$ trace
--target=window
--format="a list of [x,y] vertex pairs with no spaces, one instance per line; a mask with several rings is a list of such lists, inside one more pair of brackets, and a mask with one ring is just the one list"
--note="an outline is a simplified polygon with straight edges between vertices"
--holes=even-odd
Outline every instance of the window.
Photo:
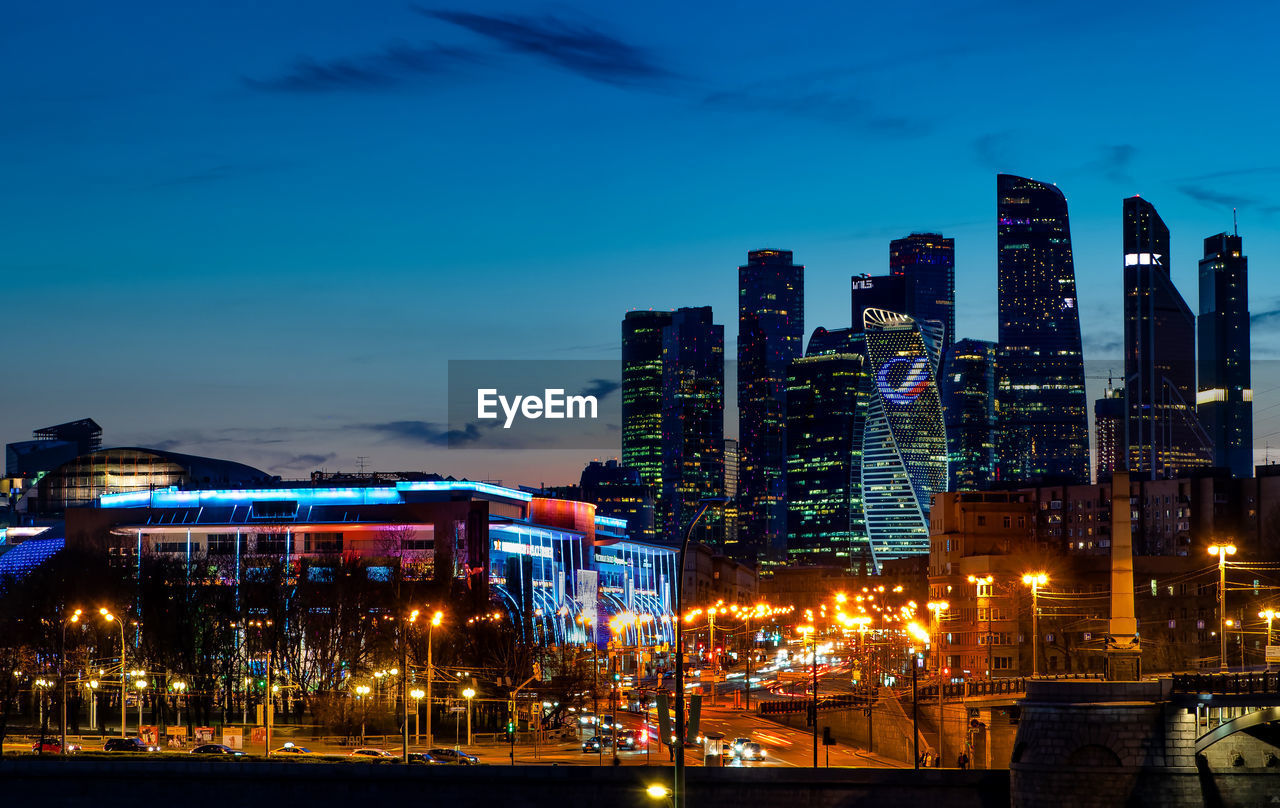
[[290,537],[285,531],[277,533],[257,533],[256,538],[256,552],[260,554],[283,554],[289,551]]
[[992,668],[996,670],[1012,670],[1012,657],[992,657]]
[[1003,516],[1003,527],[1007,529],[1012,526],[1012,521],[1010,516]]
[[979,515],[977,518],[977,522],[978,526],[986,526],[986,515]]
[[227,555],[234,554],[236,549],[237,539],[236,535],[232,534],[209,534],[207,538],[207,553],[210,555]]

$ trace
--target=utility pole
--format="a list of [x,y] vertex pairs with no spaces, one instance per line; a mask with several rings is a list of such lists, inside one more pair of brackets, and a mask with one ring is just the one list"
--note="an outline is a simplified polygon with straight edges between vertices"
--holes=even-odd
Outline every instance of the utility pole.
[[914,653],[911,658],[912,678],[912,694],[913,698],[912,705],[913,747],[914,767],[917,771],[920,767],[919,740],[918,719],[918,669],[917,660]]

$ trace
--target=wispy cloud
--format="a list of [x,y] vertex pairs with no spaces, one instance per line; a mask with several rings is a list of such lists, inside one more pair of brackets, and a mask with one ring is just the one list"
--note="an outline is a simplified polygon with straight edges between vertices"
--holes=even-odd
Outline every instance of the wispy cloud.
[[584,396],[593,396],[601,401],[620,389],[621,383],[615,380],[597,378],[589,380],[588,385],[578,394]]
[[1192,199],[1208,206],[1217,208],[1224,207],[1236,208],[1241,207],[1249,207],[1257,204],[1257,200],[1252,198],[1224,192],[1198,185],[1179,185],[1179,191]]
[[1113,182],[1120,184],[1132,184],[1134,180],[1129,172],[1129,168],[1137,153],[1136,147],[1130,144],[1118,144],[1103,147],[1100,156],[1085,166],[1085,170],[1096,173]]
[[975,157],[980,166],[990,171],[1008,171],[1013,160],[1012,153],[1012,133],[1007,131],[988,133],[975,138],[972,144]]
[[384,89],[400,84],[410,78],[443,74],[464,63],[479,62],[479,56],[472,51],[435,44],[415,45],[401,40],[387,45],[376,53],[356,57],[319,60],[305,57],[299,59],[281,74],[263,79],[243,78],[244,83],[254,89],[271,92],[300,93],[319,93]]
[[635,85],[666,81],[674,76],[670,71],[657,63],[645,49],[622,40],[585,23],[576,23],[551,15],[536,17],[508,15],[486,15],[464,11],[415,7],[416,11],[428,17],[460,27],[500,45],[509,51],[531,55],[591,80],[613,85]]
[[384,436],[388,440],[433,447],[457,447],[477,442],[483,437],[483,430],[495,422],[469,422],[461,428],[455,428],[429,421],[413,420],[404,420],[356,425],[356,428],[367,430]]
[[1278,304],[1273,301],[1273,308],[1258,312],[1251,313],[1250,320],[1251,326],[1264,329],[1268,329],[1280,324],[1280,308],[1274,307]]

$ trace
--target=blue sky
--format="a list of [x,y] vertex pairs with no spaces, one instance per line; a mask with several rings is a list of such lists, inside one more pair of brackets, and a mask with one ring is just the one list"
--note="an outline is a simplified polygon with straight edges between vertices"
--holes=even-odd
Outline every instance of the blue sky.
[[[1059,183],[1070,203],[1087,359],[1120,361],[1120,200],[1136,192],[1153,201],[1172,230],[1174,278],[1193,308],[1201,238],[1229,227],[1236,206],[1250,261],[1255,360],[1277,357],[1280,285],[1271,270],[1280,254],[1280,161],[1272,38],[1280,12],[1265,3],[1240,3],[1217,15],[1191,4],[901,3],[897,4],[651,3],[644,4],[323,2],[231,2],[175,4],[54,2],[9,8],[0,35],[4,247],[0,260],[9,362],[0,402],[0,441],[22,440],[37,426],[92,415],[111,444],[157,445],[240,460],[292,477],[320,468],[420,469],[521,482],[569,480],[596,451],[444,451],[433,441],[444,416],[447,359],[614,359],[625,310],[712,304],[733,348],[737,266],[754,247],[790,248],[807,268],[806,329],[847,325],[849,275],[885,272],[888,240],[913,230],[936,229],[956,238],[959,336],[995,338],[995,173],[1005,170]],[[1257,436],[1280,430],[1280,407],[1266,412],[1269,385],[1258,382]]]

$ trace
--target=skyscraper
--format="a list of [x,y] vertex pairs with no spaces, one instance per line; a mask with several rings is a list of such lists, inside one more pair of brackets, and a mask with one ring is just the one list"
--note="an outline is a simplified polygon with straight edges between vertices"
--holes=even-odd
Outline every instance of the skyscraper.
[[1096,483],[1109,482],[1116,471],[1125,469],[1122,462],[1124,454],[1124,432],[1126,415],[1125,398],[1125,390],[1108,388],[1103,398],[1097,399],[1094,406],[1094,422],[1096,453]]
[[857,350],[852,329],[833,331],[817,328],[811,338],[806,356],[791,362],[787,388],[787,465],[786,470],[788,521],[787,558],[795,563],[833,565],[859,571],[873,572],[861,495],[861,449],[867,402],[863,384],[865,357]]
[[728,500],[723,507],[723,545],[727,555],[740,555],[739,538],[738,489],[740,452],[738,440],[726,438],[724,442],[725,486],[725,495]]
[[804,291],[803,266],[794,265],[790,250],[755,250],[748,253],[748,264],[739,267],[738,395],[740,455],[739,476],[739,559],[750,560],[785,549],[786,530],[785,471],[786,445],[786,380],[789,363],[803,353]]
[[954,240],[934,233],[913,233],[907,237],[894,240],[890,242],[890,275],[905,277],[907,281],[905,313],[919,321],[937,320],[943,327],[943,356],[947,354],[955,340],[955,311]]
[[996,348],[995,343],[965,338],[955,343],[944,359],[944,370],[940,382],[945,417],[950,475],[949,491],[980,491],[989,489],[995,479],[995,372]]
[[906,315],[870,308],[864,312],[864,330],[872,389],[864,429],[861,478],[863,499],[873,562],[877,571],[884,560],[929,553],[929,512],[932,494],[946,490],[948,482],[947,442],[936,378],[941,346],[941,326],[932,322],[919,323]]
[[1196,399],[1200,420],[1213,443],[1214,466],[1229,468],[1235,477],[1252,477],[1254,469],[1253,456],[1250,321],[1248,306],[1248,264],[1242,250],[1242,238],[1237,234],[1220,233],[1204,240],[1204,258],[1199,263],[1199,316],[1197,324],[1199,345],[1199,388]]
[[[711,307],[679,308],[672,315],[671,323],[663,330],[662,461],[664,524],[660,535],[672,541],[680,539],[696,511],[700,498],[724,495],[724,431],[723,408],[724,360],[724,326],[714,324]],[[720,535],[719,511],[706,515],[695,536],[712,544]]]
[[622,323],[622,364],[621,385],[622,427],[621,444],[623,465],[636,471],[642,483],[651,486],[659,501],[662,493],[662,463],[663,330],[672,323],[672,311],[631,311],[626,314]]
[[851,327],[853,332],[862,333],[864,326],[864,314],[867,309],[879,309],[906,314],[908,296],[906,276],[897,275],[875,276],[864,274],[852,276],[850,288],[851,312]]
[[1211,445],[1194,411],[1195,374],[1195,317],[1175,287],[1171,277],[1169,231],[1151,203],[1136,196],[1123,201],[1125,393],[1128,407],[1121,451],[1127,453],[1127,469],[1135,478],[1166,479],[1184,476],[1190,469],[1210,465]]
[[1000,484],[1030,484],[1038,482],[1089,482],[1089,446],[1083,363],[1071,242],[1066,200],[1058,187],[1003,173],[997,177],[999,344],[997,362],[997,477]]

